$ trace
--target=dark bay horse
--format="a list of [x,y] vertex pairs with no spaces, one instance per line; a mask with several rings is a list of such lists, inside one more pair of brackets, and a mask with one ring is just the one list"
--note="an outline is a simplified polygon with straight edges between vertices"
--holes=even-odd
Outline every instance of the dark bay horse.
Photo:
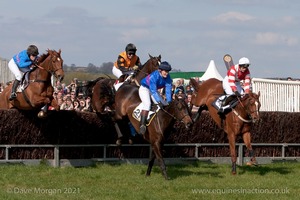
[[[0,95],[0,108],[5,109],[16,108],[22,110],[32,110],[39,109],[46,105],[50,104],[52,106],[57,110],[59,110],[59,106],[58,106],[56,101],[53,97],[54,90],[51,83],[51,76],[54,75],[57,79],[61,81],[64,77],[63,64],[63,60],[61,57],[61,50],[57,51],[53,50],[47,50],[47,53],[40,56],[37,62],[37,64],[32,71],[29,72],[28,85],[25,89],[18,93],[17,97],[14,101],[9,101],[10,91],[11,93],[12,84],[5,88],[3,92]],[[45,115],[46,109],[44,109],[39,113],[39,117],[43,117]]]
[[[144,137],[151,145],[152,149],[152,152],[147,171],[146,175],[149,176],[151,172],[155,159],[157,159],[159,163],[163,176],[168,179],[166,168],[163,158],[162,151],[163,144],[164,134],[169,128],[173,126],[174,122],[177,120],[184,123],[187,128],[192,124],[192,121],[188,107],[184,100],[180,100],[176,98],[166,108],[159,110],[156,114],[148,127]],[[135,85],[124,83],[119,89],[116,93],[115,100],[115,120],[129,119],[132,124],[137,132],[139,132],[140,123],[132,115],[134,110],[141,102],[138,92],[139,88]]]
[[[114,85],[116,79],[110,78],[100,77],[95,80],[89,81],[88,81],[86,85],[79,87],[83,87],[83,92],[84,90],[85,95],[91,97],[91,101],[93,109],[99,114],[103,114],[107,113],[106,107],[107,108],[109,106],[110,110],[114,110],[114,98],[115,94]],[[138,69],[133,79],[133,84],[135,84],[139,85],[142,78],[146,77],[149,74],[157,69],[160,63],[161,59],[161,55],[160,55],[156,57],[152,56],[149,53],[149,58],[146,63],[145,62],[141,68],[142,69]],[[124,77],[120,78],[124,80]]]
[[256,160],[251,144],[251,137],[250,130],[252,124],[259,120],[259,110],[261,105],[259,100],[260,92],[257,93],[259,94],[251,93],[240,98],[239,97],[239,102],[235,108],[229,113],[222,117],[217,114],[217,110],[212,104],[216,99],[224,93],[222,82],[217,79],[213,78],[205,81],[200,84],[193,79],[189,79],[191,84],[195,90],[195,92],[192,97],[192,104],[199,107],[198,116],[200,115],[203,110],[208,110],[210,115],[220,128],[222,128],[227,134],[230,146],[231,159],[232,163],[232,174],[236,174],[236,151],[235,147],[236,139],[237,135],[242,134],[243,140],[249,153],[250,161],[246,164],[249,165],[256,164]]

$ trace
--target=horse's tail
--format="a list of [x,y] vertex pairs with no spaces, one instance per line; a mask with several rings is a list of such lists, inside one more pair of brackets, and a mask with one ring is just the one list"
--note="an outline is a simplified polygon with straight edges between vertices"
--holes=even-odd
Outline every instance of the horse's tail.
[[88,81],[87,80],[86,84],[79,86],[76,87],[76,96],[78,96],[78,93],[81,92],[87,97],[87,96],[91,97],[92,93],[92,90],[96,83],[100,80],[105,79],[105,77],[98,77],[97,79]]

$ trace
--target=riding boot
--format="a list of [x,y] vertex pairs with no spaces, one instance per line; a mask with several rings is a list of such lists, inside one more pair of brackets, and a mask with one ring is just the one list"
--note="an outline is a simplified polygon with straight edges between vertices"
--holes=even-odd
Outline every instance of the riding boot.
[[20,82],[19,80],[15,79],[13,84],[12,87],[11,94],[9,98],[10,102],[11,101],[17,98],[17,96],[16,91],[18,86]]
[[148,115],[149,111],[145,110],[142,110],[141,115],[140,125],[140,129],[139,134],[144,135],[146,131],[146,122]]

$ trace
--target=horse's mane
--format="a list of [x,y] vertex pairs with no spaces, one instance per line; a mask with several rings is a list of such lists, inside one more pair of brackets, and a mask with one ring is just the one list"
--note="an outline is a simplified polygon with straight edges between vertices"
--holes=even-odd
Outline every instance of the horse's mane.
[[42,63],[49,55],[49,51],[48,50],[46,54],[42,54],[38,59],[38,64]]

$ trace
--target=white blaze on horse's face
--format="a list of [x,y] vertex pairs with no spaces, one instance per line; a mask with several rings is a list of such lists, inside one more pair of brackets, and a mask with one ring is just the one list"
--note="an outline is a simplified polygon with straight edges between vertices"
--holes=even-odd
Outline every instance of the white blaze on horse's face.
[[255,101],[256,108],[257,116],[259,116],[259,105],[258,101]]
[[60,58],[57,58],[58,61],[60,61]]

